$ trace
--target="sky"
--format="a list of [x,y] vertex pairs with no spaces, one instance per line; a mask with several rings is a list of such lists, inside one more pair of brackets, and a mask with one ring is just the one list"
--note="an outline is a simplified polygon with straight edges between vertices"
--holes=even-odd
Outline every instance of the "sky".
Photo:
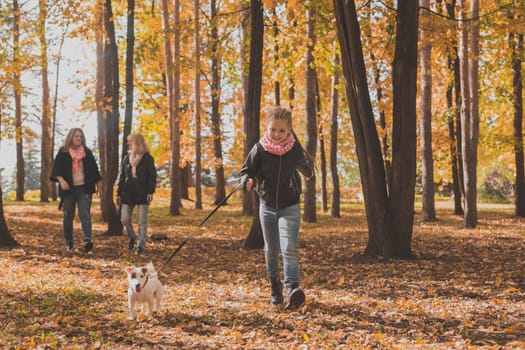
[[[86,136],[86,144],[89,146],[93,144],[97,134],[96,113],[92,112],[80,112],[80,107],[86,91],[79,89],[74,82],[75,79],[84,79],[95,72],[93,48],[78,40],[65,40],[63,51],[64,60],[61,62],[58,97],[64,101],[57,108],[57,132],[56,141],[57,145],[61,144],[66,132],[73,127],[82,127]],[[36,71],[22,75],[22,84],[33,89],[31,96],[24,96],[22,100],[23,113],[40,115],[40,111],[32,106],[41,106],[40,84],[41,80]],[[12,177],[16,164],[16,150],[14,140],[1,139],[0,144],[0,167],[5,169],[2,173],[2,184],[6,183],[6,178]],[[56,75],[56,66],[50,63],[48,69],[51,94],[53,100]],[[35,133],[40,134],[40,125],[38,121],[25,122]]]

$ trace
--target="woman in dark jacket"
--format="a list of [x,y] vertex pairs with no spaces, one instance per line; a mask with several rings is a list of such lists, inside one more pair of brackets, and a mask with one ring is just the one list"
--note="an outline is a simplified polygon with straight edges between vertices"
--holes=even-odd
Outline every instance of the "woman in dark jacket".
[[61,199],[61,204],[60,206],[63,210],[63,231],[66,242],[67,251],[73,250],[73,223],[75,212],[75,206],[78,205],[78,213],[81,223],[85,252],[89,252],[93,249],[92,236],[92,226],[90,214],[93,193],[100,194],[100,184],[101,176],[96,162],[92,152],[85,144],[85,136],[81,128],[72,128],[67,135],[63,147],[61,147],[56,156],[50,180],[59,183],[59,195]]
[[149,205],[152,201],[156,186],[156,171],[153,157],[150,155],[148,147],[145,142],[144,137],[140,134],[130,134],[127,139],[129,151],[127,155],[123,158],[117,192],[117,201],[121,206],[121,220],[126,230],[129,237],[128,249],[133,249],[137,238],[135,234],[131,218],[133,212],[133,208],[137,205],[138,237],[137,254],[141,254],[144,250],[147,236],[147,214]]

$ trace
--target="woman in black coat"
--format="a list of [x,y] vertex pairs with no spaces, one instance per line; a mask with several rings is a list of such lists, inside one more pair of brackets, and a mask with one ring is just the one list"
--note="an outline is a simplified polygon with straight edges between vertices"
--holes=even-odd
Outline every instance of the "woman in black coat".
[[73,250],[73,223],[75,212],[75,206],[78,206],[78,214],[81,222],[82,236],[84,243],[84,251],[89,252],[93,249],[92,236],[92,226],[90,214],[93,193],[100,194],[100,186],[101,176],[96,162],[92,152],[85,144],[85,136],[81,128],[72,128],[67,135],[63,147],[61,147],[56,156],[50,180],[59,183],[59,195],[61,199],[60,207],[63,209],[63,231],[66,242],[67,251]]
[[135,234],[131,218],[135,206],[137,207],[138,237],[137,254],[141,254],[144,250],[147,236],[147,216],[149,204],[151,203],[156,186],[156,170],[153,157],[150,155],[148,147],[145,142],[144,137],[140,134],[130,134],[127,139],[128,145],[128,154],[123,158],[117,192],[117,201],[121,206],[121,220],[127,232],[129,239],[128,249],[133,249],[137,238]]

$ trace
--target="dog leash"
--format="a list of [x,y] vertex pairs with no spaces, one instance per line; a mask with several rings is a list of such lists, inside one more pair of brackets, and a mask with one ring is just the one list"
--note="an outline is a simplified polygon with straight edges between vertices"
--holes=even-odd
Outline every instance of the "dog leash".
[[[217,210],[223,205],[224,205],[229,198],[240,188],[241,184],[240,181],[227,196],[208,214],[200,223],[197,227],[201,227],[210,217],[214,215]],[[187,242],[188,240],[194,236],[195,232],[186,237],[173,252],[164,263],[157,271],[158,274],[172,259],[180,250]]]

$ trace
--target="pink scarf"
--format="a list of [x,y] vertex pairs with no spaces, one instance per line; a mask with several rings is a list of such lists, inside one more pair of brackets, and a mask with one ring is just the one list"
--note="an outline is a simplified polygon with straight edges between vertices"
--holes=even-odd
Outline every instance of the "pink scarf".
[[140,162],[142,158],[143,154],[139,154],[129,151],[129,161],[132,167],[132,174],[133,178],[137,178],[136,171],[137,167]]
[[260,142],[264,150],[272,154],[276,155],[281,156],[291,150],[295,142],[294,136],[290,132],[287,136],[284,141],[278,143],[274,141],[269,137],[268,133],[265,133],[263,137],[259,142]]
[[70,147],[68,151],[72,159],[73,164],[72,165],[73,169],[72,169],[74,174],[78,173],[80,161],[85,158],[86,154],[83,145],[81,145],[77,147]]

